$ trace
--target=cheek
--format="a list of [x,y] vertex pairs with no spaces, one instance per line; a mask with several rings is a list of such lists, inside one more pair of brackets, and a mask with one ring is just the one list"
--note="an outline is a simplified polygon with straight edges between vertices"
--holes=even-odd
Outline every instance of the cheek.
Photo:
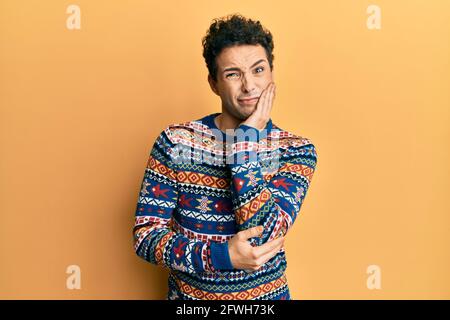
[[264,82],[266,88],[273,80],[271,75],[267,75],[269,76],[265,77],[265,81]]
[[230,86],[231,87],[227,87],[226,91],[226,95],[228,100],[236,100],[239,95],[238,89],[234,87]]
[[267,73],[267,74],[264,78],[264,82],[263,84],[265,89],[273,80],[272,73]]

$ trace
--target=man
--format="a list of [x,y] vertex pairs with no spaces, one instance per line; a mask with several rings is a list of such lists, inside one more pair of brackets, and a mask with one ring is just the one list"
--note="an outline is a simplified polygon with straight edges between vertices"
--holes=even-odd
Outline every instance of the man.
[[222,299],[291,300],[285,272],[287,265],[283,246],[284,237],[295,221],[311,181],[317,162],[316,149],[310,140],[283,130],[272,122],[270,116],[275,95],[273,72],[273,36],[259,23],[238,15],[233,15],[224,19],[214,21],[203,39],[203,54],[209,71],[208,81],[213,92],[221,98],[223,112],[210,114],[200,119],[168,126],[156,139],[149,157],[137,205],[134,235],[136,253],[145,260],[169,268],[169,289],[167,299],[198,300]]

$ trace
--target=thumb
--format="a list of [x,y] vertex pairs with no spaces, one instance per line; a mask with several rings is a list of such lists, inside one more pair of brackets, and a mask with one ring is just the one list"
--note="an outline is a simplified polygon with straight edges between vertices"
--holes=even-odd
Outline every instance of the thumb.
[[250,228],[243,231],[242,230],[242,234],[244,238],[244,240],[246,240],[253,237],[257,237],[261,234],[264,229],[262,226],[255,226],[257,227]]

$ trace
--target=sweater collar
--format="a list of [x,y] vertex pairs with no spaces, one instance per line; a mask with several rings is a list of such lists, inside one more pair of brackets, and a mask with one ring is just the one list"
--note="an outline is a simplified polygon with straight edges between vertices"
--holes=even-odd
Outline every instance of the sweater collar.
[[[209,128],[216,129],[216,130],[221,132],[224,138],[229,137],[233,137],[219,129],[215,123],[214,119],[219,115],[222,114],[218,112],[207,115],[201,119],[200,118],[200,122],[207,125]],[[266,133],[269,134],[272,129],[273,125],[271,117],[266,125],[265,129],[265,133],[261,135],[261,137],[266,137]]]

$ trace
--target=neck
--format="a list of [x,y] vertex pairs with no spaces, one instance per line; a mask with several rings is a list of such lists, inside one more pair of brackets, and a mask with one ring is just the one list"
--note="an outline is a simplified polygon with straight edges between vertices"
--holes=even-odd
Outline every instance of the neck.
[[215,117],[214,122],[215,120],[216,125],[220,130],[224,132],[228,129],[234,129],[243,121],[232,116],[226,112],[222,111],[222,113]]

